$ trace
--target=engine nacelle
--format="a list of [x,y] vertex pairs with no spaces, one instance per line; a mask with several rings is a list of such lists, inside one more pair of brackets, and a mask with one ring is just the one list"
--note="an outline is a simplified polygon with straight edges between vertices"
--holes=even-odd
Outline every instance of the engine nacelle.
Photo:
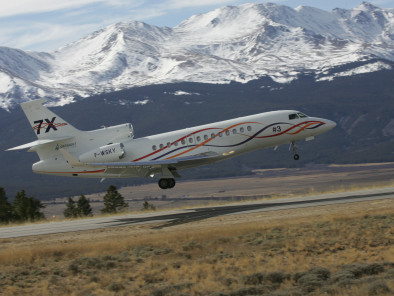
[[85,153],[79,156],[79,161],[83,163],[87,163],[108,162],[115,162],[124,157],[125,153],[124,146],[122,143],[115,143],[103,146]]

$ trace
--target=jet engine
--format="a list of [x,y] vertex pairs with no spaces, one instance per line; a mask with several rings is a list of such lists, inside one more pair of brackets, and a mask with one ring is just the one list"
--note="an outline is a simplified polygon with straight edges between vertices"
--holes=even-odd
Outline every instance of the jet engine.
[[79,161],[83,163],[111,162],[115,162],[124,157],[125,153],[124,147],[123,143],[112,143],[114,144],[110,144],[94,149],[79,156]]

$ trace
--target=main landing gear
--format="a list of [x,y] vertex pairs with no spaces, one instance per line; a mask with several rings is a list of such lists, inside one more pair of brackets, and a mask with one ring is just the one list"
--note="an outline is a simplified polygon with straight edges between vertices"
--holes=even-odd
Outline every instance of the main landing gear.
[[175,179],[173,178],[161,178],[158,182],[159,187],[162,189],[170,189],[174,187],[176,183]]
[[291,148],[293,152],[293,156],[294,160],[298,160],[300,157],[298,153],[297,155],[297,150],[296,143],[294,140],[292,143],[291,141],[290,150]]

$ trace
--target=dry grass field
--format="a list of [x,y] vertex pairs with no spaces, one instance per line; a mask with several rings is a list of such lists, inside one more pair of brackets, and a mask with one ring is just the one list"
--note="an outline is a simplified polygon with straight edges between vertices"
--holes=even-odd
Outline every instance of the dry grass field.
[[394,204],[391,199],[383,200],[268,212],[223,216],[161,229],[153,229],[153,225],[134,225],[90,231],[0,240],[0,295],[152,295],[156,296],[173,295],[210,295],[214,296],[273,295],[394,295]]

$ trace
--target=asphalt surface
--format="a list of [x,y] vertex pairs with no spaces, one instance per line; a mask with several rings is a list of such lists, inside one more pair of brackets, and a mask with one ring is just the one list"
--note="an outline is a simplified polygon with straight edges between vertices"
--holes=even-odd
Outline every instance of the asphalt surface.
[[159,229],[225,215],[242,214],[255,212],[279,210],[336,204],[394,198],[394,187],[389,188],[330,194],[302,197],[289,198],[254,202],[246,202],[221,206],[195,208],[183,210],[177,210],[136,214],[130,214],[119,216],[84,219],[70,221],[41,223],[27,225],[4,227],[0,227],[0,238],[14,238],[19,237],[50,234],[98,229],[103,228],[142,224],[154,224],[151,229]]

